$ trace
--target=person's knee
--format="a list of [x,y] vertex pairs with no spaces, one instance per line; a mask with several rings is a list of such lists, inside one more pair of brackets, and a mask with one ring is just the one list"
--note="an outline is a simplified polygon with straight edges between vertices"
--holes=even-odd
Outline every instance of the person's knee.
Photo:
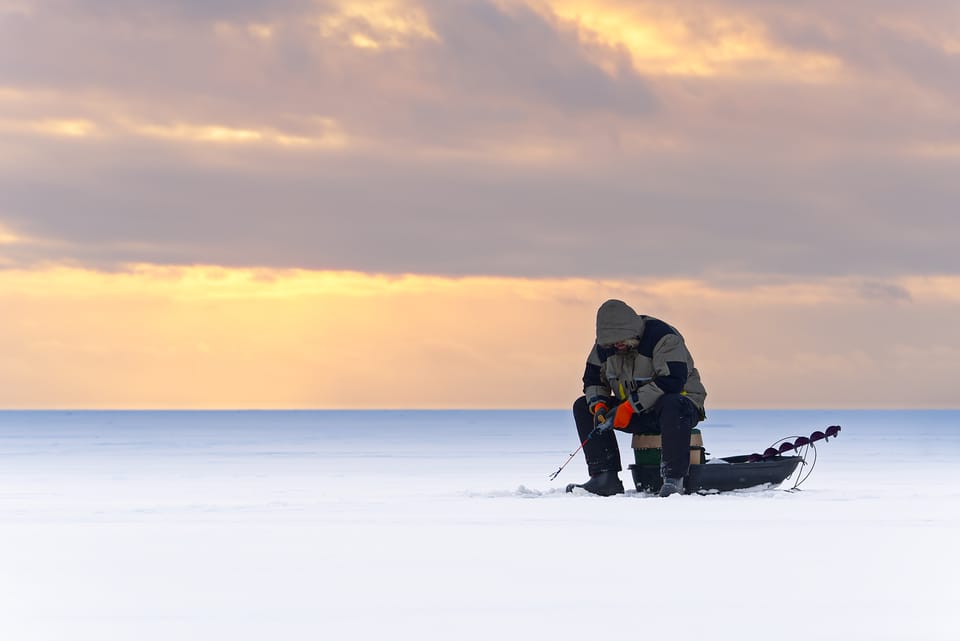
[[686,401],[685,397],[678,393],[666,393],[661,397],[660,402],[661,408],[664,409],[669,408],[675,410],[681,408]]
[[587,401],[585,396],[581,396],[574,402],[572,410],[575,414],[580,412],[587,411],[589,414],[589,409],[587,405]]
[[692,427],[693,416],[691,412],[692,403],[684,396],[680,394],[664,394],[659,400],[659,419],[661,430],[665,431]]

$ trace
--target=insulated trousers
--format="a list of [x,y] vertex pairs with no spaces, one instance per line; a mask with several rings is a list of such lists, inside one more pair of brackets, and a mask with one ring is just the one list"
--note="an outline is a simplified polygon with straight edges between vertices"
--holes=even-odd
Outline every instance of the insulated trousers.
[[[699,422],[699,410],[689,398],[680,394],[663,394],[649,411],[633,415],[629,424],[623,431],[630,433],[661,433],[662,453],[661,471],[664,478],[678,478],[687,476],[690,461],[689,448],[692,428]],[[605,472],[622,470],[620,455],[615,433],[612,429],[596,435],[588,441],[583,448],[590,476]],[[590,413],[585,396],[581,396],[574,402],[573,411],[581,443],[594,429],[594,417]],[[612,409],[618,402],[610,397],[606,402]]]

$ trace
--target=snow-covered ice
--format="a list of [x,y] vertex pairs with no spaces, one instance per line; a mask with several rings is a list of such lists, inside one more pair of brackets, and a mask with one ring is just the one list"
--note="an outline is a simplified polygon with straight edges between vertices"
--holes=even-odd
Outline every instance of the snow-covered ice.
[[[581,455],[553,482],[547,480],[577,444],[571,415],[565,411],[333,412],[0,412],[0,638],[13,641],[94,639],[108,641],[435,639],[476,640],[704,639],[954,641],[960,624],[960,464],[960,411],[857,412],[823,411],[714,411],[702,427],[707,450],[715,457],[761,451],[779,438],[841,424],[840,438],[820,445],[817,467],[798,493],[773,489],[727,494],[656,499],[635,493],[608,498],[563,493],[565,484],[586,478]],[[620,436],[624,465],[632,458],[626,437]]]

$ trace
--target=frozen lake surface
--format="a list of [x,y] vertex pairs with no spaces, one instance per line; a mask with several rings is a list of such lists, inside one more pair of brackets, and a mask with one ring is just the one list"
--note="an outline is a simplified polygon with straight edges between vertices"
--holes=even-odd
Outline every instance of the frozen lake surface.
[[[716,457],[761,451],[780,438],[841,424],[840,438],[818,446],[817,467],[798,493],[774,489],[660,499],[634,493],[608,498],[563,493],[564,485],[587,478],[581,455],[553,483],[547,479],[578,445],[571,415],[566,411],[332,412],[0,412],[0,631],[11,641],[80,639],[148,641],[350,639],[559,640],[700,638],[750,640],[955,640],[960,622],[960,552],[960,411],[817,411],[714,411],[702,427],[706,450]],[[624,468],[633,459],[626,437],[620,436]]]

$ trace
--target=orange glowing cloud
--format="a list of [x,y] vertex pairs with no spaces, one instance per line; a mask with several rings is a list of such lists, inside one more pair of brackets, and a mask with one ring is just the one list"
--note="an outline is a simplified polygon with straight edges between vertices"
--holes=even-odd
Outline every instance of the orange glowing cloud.
[[[139,138],[201,144],[301,147],[326,150],[343,149],[355,142],[337,119],[312,114],[300,119],[300,128],[294,131],[254,122],[247,127],[213,122],[193,122],[181,119],[169,123],[139,112],[140,106],[121,99],[99,95],[73,94],[57,91],[17,91],[0,88],[0,109],[6,106],[6,117],[0,110],[0,133],[33,134],[46,137],[79,139],[95,137],[103,141]],[[37,112],[46,115],[38,118]]]
[[180,122],[170,125],[126,122],[126,133],[152,138],[199,143],[244,144],[256,144],[277,145],[285,147],[309,147],[329,149],[345,148],[349,143],[349,138],[336,121],[328,118],[313,119],[317,133],[310,135],[295,134],[281,131],[271,128],[242,128],[211,124],[193,124]]
[[40,133],[56,136],[75,137],[84,137],[93,134],[96,130],[96,124],[88,120],[82,119],[74,120],[46,120],[32,123],[28,126]]
[[376,0],[364,2],[344,1],[333,3],[334,10],[326,13],[315,21],[321,35],[325,37],[347,36],[347,40],[355,47],[363,49],[393,49],[406,47],[411,41],[424,40],[437,40],[438,36],[433,30],[425,13],[416,3],[392,0]]
[[9,245],[16,244],[23,241],[20,237],[5,227],[0,223],[0,245],[9,244]]
[[746,13],[737,13],[719,5],[712,14],[708,8],[697,7],[695,15],[685,15],[684,5],[639,3],[608,0],[585,2],[581,0],[550,0],[547,5],[559,18],[577,24],[588,37],[592,36],[605,44],[628,49],[637,70],[650,75],[707,76],[749,75],[755,79],[760,72],[807,81],[835,76],[841,68],[840,60],[824,54],[794,51],[777,44],[768,37],[763,21]]

